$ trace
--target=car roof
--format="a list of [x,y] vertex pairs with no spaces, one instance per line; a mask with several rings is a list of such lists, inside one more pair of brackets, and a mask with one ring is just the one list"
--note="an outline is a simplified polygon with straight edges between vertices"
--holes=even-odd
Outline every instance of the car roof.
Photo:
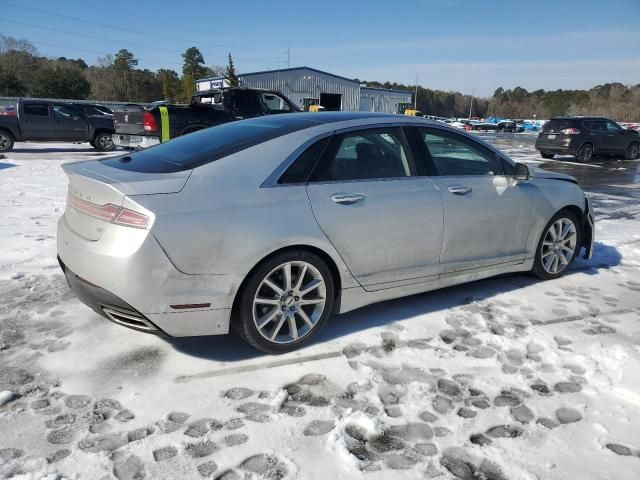
[[599,120],[610,121],[610,119],[605,117],[593,116],[557,116],[559,117],[554,117],[550,119],[553,120]]
[[301,130],[314,127],[344,122],[363,121],[364,124],[375,122],[377,120],[393,120],[414,123],[413,122],[435,124],[436,122],[419,117],[406,116],[398,114],[371,112],[340,112],[304,112],[284,114],[272,115],[261,117],[262,123],[286,124],[296,130]]

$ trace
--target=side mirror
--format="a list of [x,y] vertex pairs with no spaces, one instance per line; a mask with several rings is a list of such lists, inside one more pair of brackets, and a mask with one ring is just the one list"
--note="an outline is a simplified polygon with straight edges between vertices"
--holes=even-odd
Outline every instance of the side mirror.
[[520,181],[524,181],[529,180],[530,176],[531,176],[529,168],[526,164],[522,163],[515,163],[513,178]]

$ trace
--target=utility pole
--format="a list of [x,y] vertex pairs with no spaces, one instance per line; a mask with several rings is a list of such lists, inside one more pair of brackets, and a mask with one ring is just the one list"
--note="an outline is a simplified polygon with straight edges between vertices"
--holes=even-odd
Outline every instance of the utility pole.
[[414,100],[414,110],[417,110],[417,105],[418,87],[418,82],[419,80],[418,73],[416,73],[415,91]]
[[475,89],[472,89],[471,101],[470,102],[469,119],[471,119],[472,115],[472,111],[474,95]]

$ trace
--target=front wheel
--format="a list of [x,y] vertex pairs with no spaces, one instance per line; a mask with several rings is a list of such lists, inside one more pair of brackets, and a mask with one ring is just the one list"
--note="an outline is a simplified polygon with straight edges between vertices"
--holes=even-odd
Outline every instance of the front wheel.
[[625,157],[628,160],[634,160],[640,157],[640,143],[634,142],[627,148],[626,152]]
[[116,146],[112,138],[112,134],[103,132],[96,135],[91,144],[96,150],[101,151],[111,151],[115,150]]
[[582,244],[582,235],[579,221],[575,214],[568,210],[560,210],[546,225],[538,244],[532,272],[541,279],[554,279],[563,275],[578,255]]
[[263,262],[251,273],[241,291],[233,313],[233,326],[243,339],[256,348],[269,354],[279,354],[294,350],[309,342],[320,330],[326,322],[332,311],[334,299],[334,281],[327,265],[320,257],[312,253],[300,250],[281,253]]
[[593,155],[593,146],[590,144],[585,144],[583,145],[582,145],[578,152],[577,157],[578,160],[584,163],[587,163],[592,159]]
[[14,138],[12,134],[8,132],[4,131],[0,131],[0,152],[8,152],[12,150],[14,143]]
[[553,153],[541,152],[541,157],[544,159],[553,159],[555,155]]

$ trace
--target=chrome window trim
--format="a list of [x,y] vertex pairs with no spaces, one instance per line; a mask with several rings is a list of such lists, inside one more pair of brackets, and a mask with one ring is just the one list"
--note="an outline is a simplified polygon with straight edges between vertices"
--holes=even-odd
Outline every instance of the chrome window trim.
[[[397,121],[345,127],[333,130],[319,134],[309,139],[293,151],[269,176],[260,186],[260,188],[274,188],[289,187],[307,185],[307,182],[279,184],[278,180],[295,160],[310,146],[314,143],[324,138],[338,134],[357,130],[383,128],[386,127],[427,127],[460,135],[474,142],[479,143],[481,147],[487,148],[499,158],[505,161],[515,168],[515,162],[499,150],[492,145],[464,131],[429,121],[414,121],[401,120]],[[369,181],[373,180],[377,181],[392,180],[407,178],[443,178],[437,175],[431,176],[425,175],[407,177],[398,177],[391,179],[363,179]],[[339,183],[360,182],[364,180],[350,180],[348,181],[316,182],[316,184],[325,183]],[[509,177],[511,176],[503,173],[502,175],[495,175]],[[454,178],[461,178],[461,176],[457,176]]]
[[[341,128],[322,133],[306,141],[287,157],[269,176],[260,186],[260,188],[274,188],[307,185],[307,182],[281,184],[277,183],[279,179],[296,159],[309,147],[314,143],[327,137],[359,130],[365,130],[389,127],[404,127],[412,125],[405,121],[390,122],[353,126]],[[374,179],[363,179],[344,181],[320,182],[314,182],[314,184],[327,183],[345,183],[353,181],[372,180],[378,181],[389,180],[393,180],[399,178],[417,178],[417,176],[411,176],[407,177],[401,177]],[[409,145],[409,153],[411,156],[411,150]]]

